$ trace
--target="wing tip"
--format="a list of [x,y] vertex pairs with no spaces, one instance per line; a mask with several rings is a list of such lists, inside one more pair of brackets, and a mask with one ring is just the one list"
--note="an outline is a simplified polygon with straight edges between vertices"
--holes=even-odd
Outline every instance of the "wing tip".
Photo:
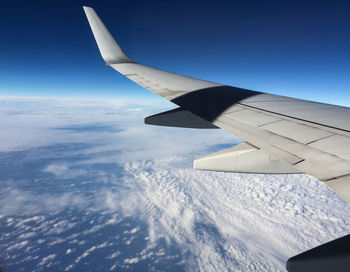
[[84,11],[88,20],[90,27],[92,31],[101,54],[107,65],[122,63],[134,63],[124,52],[109,31],[99,17],[94,9],[88,6],[83,6]]
[[86,14],[88,11],[94,11],[94,9],[88,6],[82,6],[83,9]]

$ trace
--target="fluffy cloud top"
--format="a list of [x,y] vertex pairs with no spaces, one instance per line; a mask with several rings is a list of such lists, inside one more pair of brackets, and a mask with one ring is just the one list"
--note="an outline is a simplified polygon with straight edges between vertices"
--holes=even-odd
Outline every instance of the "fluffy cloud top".
[[0,103],[0,152],[0,208],[0,256],[6,267],[16,270],[42,271],[43,267],[52,269],[81,270],[101,270],[153,269],[163,270],[170,265],[173,270],[206,271],[283,271],[286,259],[300,252],[349,233],[350,229],[350,207],[325,185],[306,175],[251,175],[198,171],[192,170],[192,163],[195,158],[235,144],[240,140],[221,130],[192,130],[144,126],[143,117],[166,109],[167,104],[151,106],[147,103],[132,103],[128,101],[107,101],[1,98]]

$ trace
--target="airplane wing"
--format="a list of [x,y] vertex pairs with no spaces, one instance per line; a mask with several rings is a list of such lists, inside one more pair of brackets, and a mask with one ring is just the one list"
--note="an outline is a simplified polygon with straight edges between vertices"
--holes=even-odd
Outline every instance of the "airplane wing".
[[[84,7],[91,28],[105,63],[143,87],[169,100],[180,107],[145,118],[145,123],[155,125],[206,129],[221,128],[245,140],[245,142],[230,148],[194,160],[194,168],[199,169],[217,171],[282,174],[287,173],[306,173],[324,182],[350,204],[350,117],[350,108],[252,91],[188,77],[139,64],[127,57],[92,8]],[[287,271],[347,271],[350,264],[350,234],[290,258],[286,264]]]
[[89,22],[101,54],[107,65],[143,87],[175,103],[180,108],[145,118],[145,123],[149,124],[179,127],[204,128],[221,128],[246,141],[234,147],[196,159],[193,166],[197,169],[234,172],[279,174],[284,173],[306,173],[323,182],[350,203],[350,108],[314,102],[253,91],[197,79],[149,67],[135,62],[127,57],[92,8],[84,7]]

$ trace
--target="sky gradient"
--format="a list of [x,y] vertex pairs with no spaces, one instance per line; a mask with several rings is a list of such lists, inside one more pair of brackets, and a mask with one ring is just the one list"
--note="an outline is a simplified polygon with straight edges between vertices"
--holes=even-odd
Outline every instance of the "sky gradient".
[[120,44],[129,57],[140,63],[178,73],[216,82],[259,91],[343,105],[350,106],[350,67],[350,5],[348,1],[80,1],[6,1],[2,3],[0,57],[0,96],[22,96],[108,98],[126,98],[151,99],[157,97],[105,66],[100,56],[82,8],[82,4],[93,7]]

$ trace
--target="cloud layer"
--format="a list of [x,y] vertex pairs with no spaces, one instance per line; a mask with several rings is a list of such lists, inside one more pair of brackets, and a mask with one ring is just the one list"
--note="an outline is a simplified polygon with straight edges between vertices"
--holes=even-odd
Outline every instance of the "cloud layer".
[[149,102],[68,100],[50,99],[0,98],[0,131],[0,162],[0,197],[0,260],[8,269],[42,271],[49,269],[82,270],[131,270],[242,271],[284,271],[285,261],[290,257],[302,251],[349,233],[350,229],[350,207],[325,185],[306,175],[251,175],[197,171],[192,169],[192,163],[195,158],[235,144],[241,141],[222,131],[216,130],[204,131],[144,126],[143,117],[166,109],[167,104],[151,106]]

